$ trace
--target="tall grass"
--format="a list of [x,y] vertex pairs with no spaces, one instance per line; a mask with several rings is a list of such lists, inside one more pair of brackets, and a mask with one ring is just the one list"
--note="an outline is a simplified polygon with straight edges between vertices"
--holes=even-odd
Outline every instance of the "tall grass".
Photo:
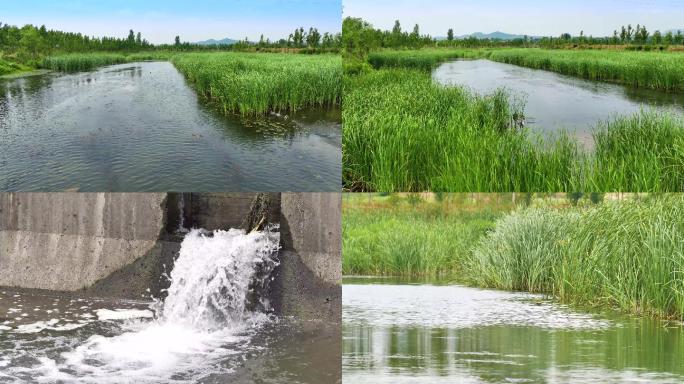
[[594,132],[596,147],[592,152],[585,151],[576,139],[562,132],[555,137],[544,140],[539,135],[524,129],[514,129],[514,115],[519,112],[506,94],[501,91],[486,97],[478,96],[458,87],[446,87],[433,83],[429,73],[419,69],[381,69],[354,76],[345,76],[343,116],[344,127],[343,146],[344,185],[348,190],[481,192],[514,191],[680,191],[684,186],[684,123],[682,119],[648,111],[598,124]]
[[259,53],[199,53],[174,56],[172,62],[196,88],[199,93],[216,102],[227,113],[236,112],[245,115],[263,114],[269,111],[289,111],[312,107],[329,107],[340,103],[342,90],[342,66],[341,57],[337,55],[302,55]]
[[684,54],[676,52],[645,52],[577,50],[509,49],[490,51],[488,56],[491,60],[533,68],[547,70],[573,76],[600,81],[614,82],[628,85],[672,92],[684,92]]
[[146,52],[126,54],[101,52],[93,53],[78,53],[52,56],[45,58],[41,64],[42,68],[58,71],[68,72],[85,71],[93,70],[99,67],[136,61],[159,60],[168,60],[172,57],[172,52],[157,51],[153,52]]
[[373,52],[368,55],[368,61],[374,68],[378,69],[384,67],[407,68],[412,68],[426,70],[430,70],[442,62],[450,60],[466,58],[480,58],[488,56],[491,50],[487,49],[422,49],[420,50],[386,50]]
[[[394,195],[384,200],[376,196],[365,202],[366,195],[353,194],[345,196],[343,207],[343,274],[351,275],[431,276],[454,276],[460,272],[470,249],[486,231],[492,228],[495,219],[511,206],[504,204],[496,205],[489,209],[482,209],[473,204],[464,203],[460,197],[450,198],[446,201],[412,201],[413,197],[404,198]],[[473,210],[465,209],[467,205]]]
[[520,210],[499,220],[494,231],[486,235],[474,249],[464,267],[470,282],[482,286],[553,294],[565,302],[583,305],[595,305],[616,307],[624,311],[684,319],[684,203],[684,197],[679,194],[660,197],[651,197],[645,201],[609,202],[591,208],[555,210],[547,208]]

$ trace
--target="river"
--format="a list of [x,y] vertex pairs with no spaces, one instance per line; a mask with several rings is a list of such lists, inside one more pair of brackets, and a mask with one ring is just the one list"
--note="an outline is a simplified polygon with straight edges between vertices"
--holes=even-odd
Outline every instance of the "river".
[[302,111],[290,116],[270,115],[259,119],[225,115],[199,98],[180,73],[169,62],[142,62],[104,67],[95,71],[70,74],[51,73],[12,79],[0,79],[0,191],[61,191],[65,190],[134,192],[157,191],[338,191],[341,184],[341,127],[339,111]]

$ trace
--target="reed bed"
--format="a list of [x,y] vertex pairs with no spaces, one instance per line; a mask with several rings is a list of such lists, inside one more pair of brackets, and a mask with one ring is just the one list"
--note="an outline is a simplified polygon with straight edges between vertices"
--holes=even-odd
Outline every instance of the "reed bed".
[[420,50],[386,50],[373,52],[368,55],[368,61],[373,67],[377,69],[385,67],[404,68],[410,68],[426,70],[430,70],[439,64],[449,60],[462,59],[474,59],[486,57],[490,54],[491,49],[422,49]]
[[[414,196],[402,197],[395,195],[386,197],[363,194],[346,194],[343,201],[343,274],[352,275],[450,277],[458,273],[464,264],[470,250],[487,230],[491,229],[495,221],[511,205],[503,204],[484,209],[463,202],[460,196],[449,197],[444,201],[423,201]],[[460,209],[467,205],[468,209]]]
[[552,294],[565,302],[574,304],[617,308],[626,312],[684,319],[684,220],[684,197],[677,194],[661,196],[652,196],[644,200],[615,202],[608,202],[589,208],[565,209],[560,210],[545,208],[522,209],[497,221],[495,229],[484,237],[473,250],[464,266],[469,282],[481,286]]
[[345,76],[343,118],[344,125],[343,150],[344,188],[354,191],[388,191],[501,192],[516,191],[536,192],[583,191],[679,191],[684,188],[684,121],[680,118],[645,110],[641,113],[596,124],[594,131],[595,149],[587,151],[571,135],[561,132],[556,136],[544,139],[529,130],[515,128],[516,104],[503,90],[485,97],[475,95],[462,88],[441,86],[433,82],[429,73],[419,69],[378,69],[355,76]]
[[162,51],[145,52],[125,54],[121,53],[80,53],[52,56],[45,58],[41,64],[42,68],[58,71],[66,72],[89,71],[104,66],[139,61],[150,61],[154,60],[167,61],[172,57],[173,53]]
[[340,104],[342,89],[342,64],[341,57],[337,55],[299,55],[268,53],[199,53],[174,56],[171,60],[178,69],[194,86],[198,92],[219,105],[225,113],[239,113],[245,115],[257,115],[273,111],[280,112],[293,111],[310,107],[330,107]]
[[487,57],[492,60],[537,69],[547,70],[559,73],[593,80],[611,82],[670,92],[684,92],[684,54],[677,52],[641,52],[619,51],[583,50],[508,49],[488,51]]

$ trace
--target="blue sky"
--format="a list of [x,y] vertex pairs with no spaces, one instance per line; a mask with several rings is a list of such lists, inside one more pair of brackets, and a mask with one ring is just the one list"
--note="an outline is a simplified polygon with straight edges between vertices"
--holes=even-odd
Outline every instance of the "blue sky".
[[421,32],[437,36],[444,36],[449,27],[453,28],[456,35],[462,35],[477,32],[493,32],[497,30],[510,33],[534,35],[551,35],[556,36],[566,32],[576,35],[582,30],[588,35],[601,36],[609,35],[620,26],[630,23],[634,26],[639,23],[646,25],[649,31],[675,29],[684,29],[684,0],[509,0],[343,0],[344,16],[362,17],[373,24],[376,28],[391,29],[395,19],[399,19],[404,29],[409,31],[417,22],[421,27]]
[[339,32],[341,28],[341,0],[141,0],[0,0],[0,22],[16,25],[33,24],[40,25],[44,24],[49,28],[83,33],[88,35],[125,37],[130,29],[142,32],[143,36],[154,43],[171,43],[176,35],[180,35],[183,41],[197,41],[212,38],[229,38],[257,40],[262,33],[271,39],[286,38],[296,27],[316,27],[322,32]]

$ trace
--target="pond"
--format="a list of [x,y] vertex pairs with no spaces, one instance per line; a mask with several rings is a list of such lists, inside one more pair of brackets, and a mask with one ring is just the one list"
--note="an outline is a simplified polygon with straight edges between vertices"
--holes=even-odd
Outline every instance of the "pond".
[[339,110],[302,111],[289,116],[269,116],[257,119],[223,115],[217,108],[202,101],[170,62],[142,62],[104,67],[96,71],[71,74],[45,74],[14,79],[0,79],[0,191],[61,191],[65,190],[137,192],[150,191],[338,191],[341,184],[341,127]]
[[585,313],[558,304],[539,295],[469,288],[457,285],[376,279],[346,278],[343,287],[343,382],[350,383],[603,383],[647,382],[652,383],[682,383],[684,378],[684,325],[646,319],[607,314]]
[[513,65],[485,60],[461,60],[442,64],[433,73],[434,80],[441,84],[451,86],[457,85],[466,87],[482,95],[490,94],[503,87],[510,93],[515,103],[525,103],[525,123],[535,130],[547,135],[562,129],[574,132],[581,138],[586,139],[599,121],[605,121],[619,115],[630,115],[638,112],[643,108],[648,108],[675,113],[680,115],[684,114],[684,95],[670,94],[656,91],[576,78],[548,71],[531,69]]

